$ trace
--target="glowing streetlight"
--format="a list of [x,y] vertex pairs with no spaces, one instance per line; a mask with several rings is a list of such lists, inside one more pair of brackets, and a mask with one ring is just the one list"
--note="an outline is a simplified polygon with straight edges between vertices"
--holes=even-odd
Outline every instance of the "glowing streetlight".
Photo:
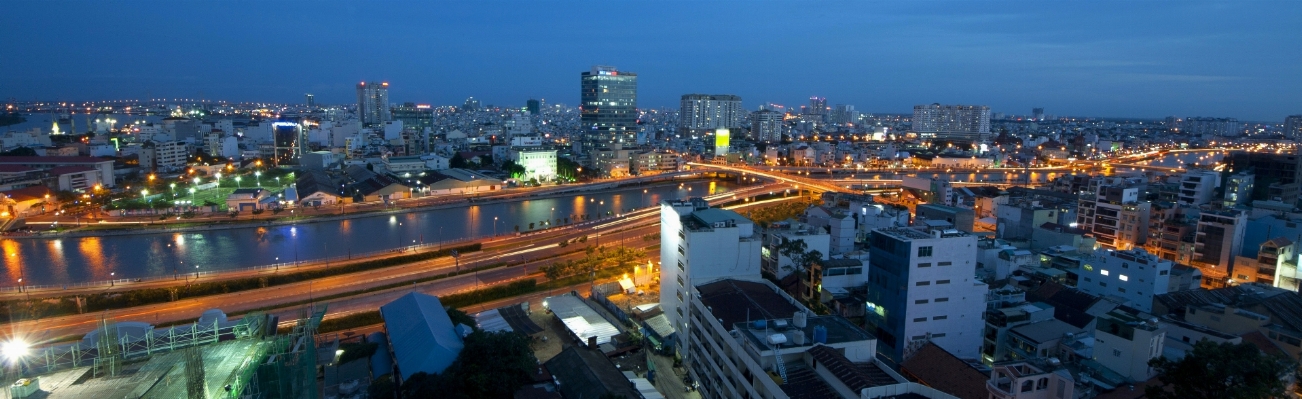
[[12,360],[17,360],[28,355],[30,352],[30,346],[31,345],[19,339],[5,342],[0,345],[0,353],[2,353],[5,358]]

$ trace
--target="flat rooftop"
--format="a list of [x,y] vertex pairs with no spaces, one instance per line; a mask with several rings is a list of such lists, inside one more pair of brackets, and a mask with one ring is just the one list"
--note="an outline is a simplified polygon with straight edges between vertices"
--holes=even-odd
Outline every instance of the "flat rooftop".
[[[34,396],[48,398],[137,398],[141,397],[180,398],[187,397],[184,351],[179,350],[153,356],[144,362],[124,361],[118,376],[90,378],[92,367],[82,367],[59,371],[39,377],[41,389],[45,396]],[[201,346],[206,392],[211,395],[224,392],[224,386],[232,381],[242,364],[249,361],[255,361],[261,345],[271,345],[264,341],[242,339],[210,344]]]
[[[767,320],[763,322],[764,326],[760,326],[754,321],[748,323],[744,322],[733,324],[735,330],[761,350],[770,350],[811,346],[815,345],[814,334],[816,327],[822,327],[826,332],[826,340],[820,343],[829,344],[834,344],[872,340],[877,338],[842,317],[829,315],[827,316],[808,316],[805,327],[796,327],[791,319],[778,319],[784,322],[786,326],[778,326],[775,320]],[[768,338],[776,334],[784,335],[785,343],[771,344]],[[793,339],[798,332],[803,334],[803,342],[798,343]]]
[[696,286],[703,304],[710,308],[712,315],[725,326],[730,326],[750,320],[769,319],[790,319],[797,312],[803,310],[782,294],[778,293],[773,287],[762,282],[726,279]]

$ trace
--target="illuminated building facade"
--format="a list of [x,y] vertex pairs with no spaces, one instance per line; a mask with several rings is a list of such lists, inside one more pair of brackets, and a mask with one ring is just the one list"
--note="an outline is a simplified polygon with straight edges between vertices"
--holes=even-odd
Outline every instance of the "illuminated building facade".
[[688,133],[694,131],[707,131],[722,128],[738,128],[746,117],[746,113],[741,104],[741,97],[733,95],[720,95],[686,94],[681,97],[679,119],[679,128],[680,132]]
[[990,111],[988,106],[952,105],[943,105],[936,103],[928,105],[915,105],[912,121],[912,130],[923,137],[933,137],[937,139],[967,142],[979,142],[986,141],[990,133]]
[[388,82],[362,82],[357,85],[358,108],[357,112],[359,120],[363,126],[369,126],[382,125],[384,122],[392,120],[389,103],[388,88]]
[[580,119],[582,131],[582,148],[585,153],[590,153],[595,149],[605,147],[613,147],[613,143],[622,146],[632,146],[636,144],[637,120],[637,73],[618,71],[614,66],[596,66],[581,74],[581,94]]

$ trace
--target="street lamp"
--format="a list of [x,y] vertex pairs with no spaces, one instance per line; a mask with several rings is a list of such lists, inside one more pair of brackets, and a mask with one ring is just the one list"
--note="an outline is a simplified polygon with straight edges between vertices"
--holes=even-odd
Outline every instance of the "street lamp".
[[494,236],[497,236],[497,224],[498,218],[496,215],[494,218]]
[[260,187],[260,181],[261,171],[255,171],[255,177],[257,181],[257,186]]
[[240,176],[235,177],[235,179],[237,183],[237,188],[242,188],[242,186],[240,184],[241,180],[242,180]]

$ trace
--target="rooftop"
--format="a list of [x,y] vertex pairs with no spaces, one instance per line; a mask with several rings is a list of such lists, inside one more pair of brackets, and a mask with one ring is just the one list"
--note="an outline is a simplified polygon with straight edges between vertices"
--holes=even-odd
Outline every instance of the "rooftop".
[[696,286],[701,301],[724,326],[730,326],[750,320],[769,319],[790,319],[796,312],[805,310],[764,282],[726,279]]
[[[735,330],[761,350],[770,350],[799,347],[820,344],[834,344],[867,341],[877,339],[872,335],[840,316],[807,316],[805,326],[801,327],[795,325],[793,320],[782,319],[766,320],[758,320],[733,324]],[[782,342],[775,343],[771,338],[778,335],[782,336]],[[819,330],[825,338],[819,339]]]

